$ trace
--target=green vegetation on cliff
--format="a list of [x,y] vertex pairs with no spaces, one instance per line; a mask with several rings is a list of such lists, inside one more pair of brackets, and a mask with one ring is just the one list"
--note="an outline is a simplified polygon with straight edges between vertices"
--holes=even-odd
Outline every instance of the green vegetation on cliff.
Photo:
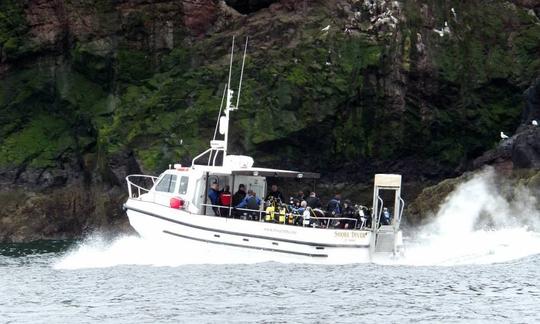
[[[437,1],[418,1],[403,2],[403,17],[392,33],[370,31],[342,32],[348,20],[332,8],[316,4],[305,13],[281,12],[275,17],[262,16],[231,23],[228,29],[249,30],[252,36],[239,111],[233,117],[233,151],[255,155],[261,163],[276,162],[285,166],[306,164],[311,169],[332,169],[369,160],[383,162],[408,157],[436,162],[452,168],[495,145],[499,130],[511,131],[517,124],[521,107],[521,92],[540,70],[540,26],[538,18],[504,1],[454,3],[457,17]],[[183,27],[176,27],[174,48],[165,50],[154,48],[159,15],[133,11],[115,26],[114,7],[106,2],[94,8],[96,24],[104,29],[97,36],[71,37],[65,41],[70,50],[54,58],[28,49],[39,49],[28,38],[29,29],[21,2],[5,1],[0,7],[0,45],[10,67],[2,76],[0,98],[0,166],[54,167],[62,156],[81,156],[89,152],[103,157],[131,149],[146,171],[156,171],[173,161],[186,162],[205,147],[212,134],[227,72],[229,33],[217,31],[202,39],[190,38]],[[440,37],[431,29],[443,27],[447,20],[451,34]],[[329,32],[320,31],[327,23],[332,26]],[[23,53],[33,60],[18,60]],[[113,29],[120,37],[106,34]]]

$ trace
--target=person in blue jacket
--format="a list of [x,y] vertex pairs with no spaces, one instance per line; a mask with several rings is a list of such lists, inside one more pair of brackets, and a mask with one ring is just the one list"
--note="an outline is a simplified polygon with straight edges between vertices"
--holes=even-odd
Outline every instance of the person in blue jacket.
[[[259,210],[259,206],[261,205],[261,199],[257,197],[255,192],[254,191],[250,189],[247,193],[246,197],[235,207],[238,208],[243,208],[247,209],[254,210],[254,211]],[[248,215],[252,218],[250,219],[256,219],[256,213],[251,211]]]
[[213,205],[212,208],[216,216],[220,216],[220,212],[219,208],[214,206],[220,205],[219,204],[219,196],[220,194],[218,184],[215,182],[211,184],[211,187],[208,192],[208,196],[210,200],[211,205]]
[[261,203],[261,199],[257,197],[255,192],[254,191],[250,189],[247,193],[246,197],[235,207],[238,208],[244,208],[249,209],[258,210]]

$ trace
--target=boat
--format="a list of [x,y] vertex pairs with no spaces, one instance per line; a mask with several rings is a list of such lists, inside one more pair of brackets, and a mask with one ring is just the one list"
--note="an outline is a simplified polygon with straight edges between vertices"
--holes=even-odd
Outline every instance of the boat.
[[[129,197],[124,205],[130,224],[142,237],[156,239],[172,239],[180,245],[185,243],[203,245],[207,248],[227,247],[233,249],[244,249],[291,255],[297,257],[335,262],[368,262],[380,255],[398,256],[403,254],[403,240],[400,225],[405,203],[401,197],[401,174],[376,174],[374,179],[373,203],[369,219],[364,212],[365,208],[358,208],[358,217],[341,217],[337,215],[328,215],[307,206],[300,212],[281,201],[266,201],[257,208],[239,208],[233,205],[230,196],[221,204],[212,203],[208,193],[212,186],[236,188],[241,183],[256,197],[265,197],[268,193],[267,184],[275,178],[315,180],[321,176],[317,173],[256,167],[252,157],[228,154],[229,122],[231,113],[238,109],[247,47],[246,39],[238,89],[235,105],[233,101],[235,92],[231,88],[231,73],[233,65],[234,39],[230,57],[229,78],[225,86],[215,132],[208,149],[194,157],[190,166],[174,164],[158,176],[135,174],[126,176]],[[394,211],[392,218],[384,223],[384,215],[388,209]],[[340,226],[347,223],[351,226]]]

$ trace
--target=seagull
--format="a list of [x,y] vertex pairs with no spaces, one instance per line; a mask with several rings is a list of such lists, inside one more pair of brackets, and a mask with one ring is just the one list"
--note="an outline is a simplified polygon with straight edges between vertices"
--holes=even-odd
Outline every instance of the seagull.
[[538,126],[538,122],[536,120],[532,120],[532,122],[531,122],[533,126]]
[[444,36],[444,32],[443,30],[435,29],[434,27],[433,31],[437,33],[437,35],[438,33],[440,37],[443,37]]
[[323,31],[328,31],[330,29],[330,25],[328,25],[322,29],[320,30]]
[[503,139],[504,140],[510,138],[508,136],[501,131],[500,134],[501,139]]
[[440,37],[442,37],[446,34],[450,34],[451,31],[446,20],[444,26],[442,29],[438,29],[434,28],[433,31],[437,33]]
[[448,25],[447,21],[445,21],[445,27],[443,28],[443,32],[446,34],[450,34],[450,29]]

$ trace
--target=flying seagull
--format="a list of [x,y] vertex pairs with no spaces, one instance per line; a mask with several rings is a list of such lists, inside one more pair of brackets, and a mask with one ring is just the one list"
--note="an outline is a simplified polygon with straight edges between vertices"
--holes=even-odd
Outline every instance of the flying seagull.
[[501,131],[500,134],[501,139],[503,139],[504,140],[510,138],[508,136]]
[[532,122],[531,122],[533,126],[538,126],[538,122],[536,120],[532,120]]
[[322,29],[320,30],[323,31],[328,31],[330,29],[330,25],[328,25]]

